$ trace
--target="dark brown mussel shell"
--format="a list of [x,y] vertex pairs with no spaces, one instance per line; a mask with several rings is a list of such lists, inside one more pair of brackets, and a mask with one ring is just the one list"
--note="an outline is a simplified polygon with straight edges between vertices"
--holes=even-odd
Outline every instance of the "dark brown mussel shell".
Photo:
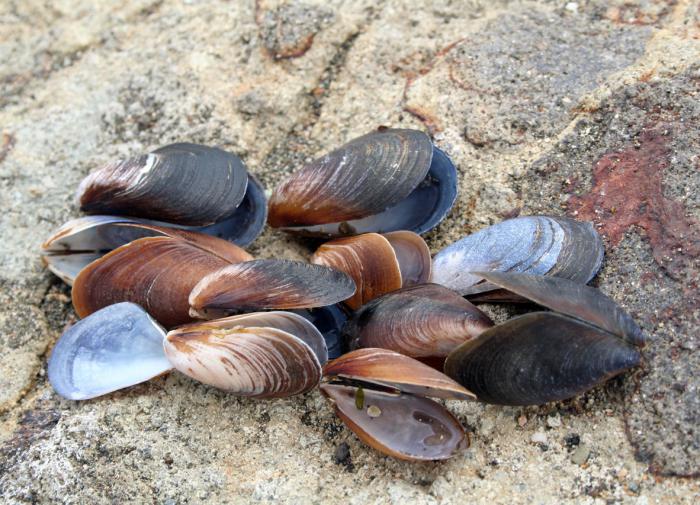
[[[218,239],[215,248],[203,247],[200,243],[177,237],[164,236],[142,238],[129,243],[114,250],[83,268],[75,279],[72,292],[73,305],[78,315],[82,318],[106,306],[125,301],[137,303],[164,326],[170,327],[190,321],[188,297],[193,287],[208,274],[230,264],[239,257],[246,259],[250,256],[233,244]],[[211,237],[206,238],[207,245],[211,245]]]
[[356,282],[357,290],[354,296],[345,301],[348,306],[354,309],[383,294],[405,287],[427,282],[430,276],[431,256],[426,243],[419,235],[408,231],[398,231],[383,235],[370,233],[350,237],[335,239],[320,246],[311,258],[312,263],[328,266],[346,273]]
[[325,380],[337,382],[339,380],[351,383],[366,384],[368,388],[375,387],[420,396],[424,396],[448,399],[469,400],[475,399],[474,395],[466,389],[442,373],[412,358],[386,349],[372,348],[354,350],[325,364],[323,372]]
[[333,403],[336,413],[350,430],[354,432],[364,443],[386,455],[409,461],[434,460],[445,460],[468,448],[468,442],[464,429],[456,418],[438,403],[429,399],[411,395],[390,393],[340,384],[326,383],[320,386],[321,392]]
[[166,357],[177,370],[201,382],[238,395],[259,398],[272,398],[285,397],[303,393],[315,387],[320,382],[322,366],[326,359],[327,353],[323,338],[313,325],[299,315],[286,312],[269,312],[240,315],[218,320],[191,324],[180,327],[168,333],[163,343]]
[[375,299],[364,305],[350,317],[343,329],[352,349],[363,347],[376,347],[388,349],[413,357],[447,356],[453,349],[491,327],[493,323],[488,316],[453,291],[437,284],[422,284],[392,292]]
[[445,363],[445,373],[477,395],[478,399],[488,403],[507,405],[536,405],[567,399],[582,393],[631,368],[639,365],[641,357],[637,349],[620,338],[589,324],[562,314],[546,312],[534,312],[511,319],[484,332],[477,338],[463,344],[450,354]]
[[577,221],[563,217],[537,216],[524,216],[504,221],[471,234],[441,250],[433,257],[432,281],[441,284],[469,297],[498,289],[474,273],[491,271],[527,273],[568,278],[585,284],[596,275],[601,266],[604,252],[602,240],[591,223]]
[[189,297],[192,315],[208,319],[228,314],[273,309],[281,310],[320,307],[331,305],[352,296],[355,291],[355,285],[352,279],[344,273],[327,267],[294,261],[282,260],[255,260],[227,266],[205,276],[194,287]]
[[555,311],[578,319],[607,331],[637,346],[644,346],[646,342],[646,337],[640,328],[635,322],[618,304],[595,288],[563,278],[514,273],[482,272],[477,274],[482,276],[485,280],[507,291]]
[[382,233],[399,230],[409,230],[420,234],[434,227],[442,220],[453,204],[456,196],[456,169],[447,156],[433,145],[428,135],[418,130],[400,129],[381,129],[351,141],[343,146],[307,164],[277,188],[270,199],[268,221],[271,226],[290,232],[313,236],[336,237],[372,232]]
[[117,216],[85,216],[67,222],[54,233],[42,246],[42,257],[49,269],[71,286],[75,278],[85,266],[109,252],[123,245],[141,238],[157,236],[178,237],[183,238],[232,262],[246,261],[254,258],[242,249],[226,241],[207,234],[176,228],[157,225],[149,221]]
[[77,199],[82,211],[91,214],[124,215],[152,221],[154,225],[179,226],[222,238],[241,245],[247,245],[261,232],[267,217],[267,204],[263,188],[254,176],[248,174],[245,166],[238,156],[217,148],[189,143],[178,143],[165,146],[148,154],[110,163],[88,175],[81,183],[77,192]]

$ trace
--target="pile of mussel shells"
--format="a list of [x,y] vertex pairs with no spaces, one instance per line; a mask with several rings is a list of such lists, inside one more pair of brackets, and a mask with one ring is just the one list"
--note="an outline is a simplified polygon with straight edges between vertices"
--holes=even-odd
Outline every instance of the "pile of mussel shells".
[[[235,395],[276,399],[319,389],[341,419],[364,443],[387,455],[407,460],[441,460],[465,450],[469,440],[462,425],[437,399],[477,401],[503,405],[536,405],[574,397],[639,364],[646,337],[628,314],[596,288],[586,286],[603,264],[603,243],[592,225],[559,216],[523,216],[497,223],[458,240],[433,256],[421,235],[436,226],[449,212],[456,198],[457,172],[451,160],[421,131],[383,128],[354,140],[302,167],[272,192],[269,203],[260,184],[238,156],[214,147],[182,143],[107,165],[89,174],[78,187],[77,202],[87,215],[64,224],[42,245],[42,256],[48,268],[71,286],[73,306],[81,320],[66,330],[53,349],[48,362],[48,377],[56,392],[67,399],[84,400],[104,395],[174,371]],[[286,232],[325,239],[306,262],[254,258],[242,248],[259,236],[265,222]],[[475,303],[531,303],[541,308],[496,325]]]

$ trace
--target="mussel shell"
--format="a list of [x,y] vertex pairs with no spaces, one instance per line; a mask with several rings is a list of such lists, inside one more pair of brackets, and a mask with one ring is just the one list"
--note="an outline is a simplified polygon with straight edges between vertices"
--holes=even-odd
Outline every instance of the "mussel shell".
[[320,386],[321,391],[334,405],[336,413],[350,430],[354,432],[364,443],[386,455],[409,461],[434,460],[445,460],[468,448],[468,442],[463,428],[455,417],[439,404],[426,398],[402,394],[391,394],[367,389],[363,390],[362,408],[357,407],[357,387],[327,383]]
[[484,277],[487,281],[527,299],[553,310],[581,320],[607,331],[637,346],[644,346],[646,338],[641,329],[627,313],[611,299],[595,288],[563,278],[512,273],[486,272],[478,274]]
[[363,306],[350,317],[343,330],[352,349],[363,347],[376,347],[388,349],[413,357],[445,356],[456,347],[491,327],[493,323],[485,314],[454,292],[442,286],[434,284],[423,284],[392,292],[375,299]]
[[456,197],[456,169],[447,155],[434,146],[426,134],[417,130],[383,129],[358,138],[305,166],[275,190],[270,200],[269,223],[286,231],[311,236],[334,237],[373,232],[382,233],[399,230],[408,230],[422,234],[438,224],[451,208]]
[[346,345],[342,333],[342,329],[348,317],[348,311],[340,303],[328,306],[305,309],[297,309],[290,311],[303,317],[312,323],[318,330],[322,334],[326,344],[329,359],[334,359],[346,352]]
[[353,279],[357,287],[354,295],[344,302],[354,310],[372,299],[382,294],[402,288],[402,277],[400,268],[395,252],[389,241],[381,235],[374,233],[369,233],[351,237],[335,239],[320,246],[311,258],[311,263],[330,267],[346,273]]
[[425,241],[419,234],[403,230],[387,233],[383,235],[390,243],[396,255],[401,273],[402,283],[402,287],[407,287],[428,282],[430,278],[432,264],[430,251]]
[[355,291],[355,284],[348,275],[330,268],[301,262],[284,260],[255,260],[227,266],[202,278],[192,290],[189,298],[192,314],[198,317],[209,318],[225,314],[274,309],[291,309],[320,307],[333,304],[352,296]]
[[534,312],[511,319],[484,332],[477,338],[462,345],[451,353],[445,363],[445,373],[474,393],[484,402],[505,405],[536,405],[567,399],[582,393],[628,369],[639,365],[641,357],[637,349],[621,339],[595,327],[561,314],[546,312]]
[[172,367],[163,351],[163,339],[166,332],[140,307],[132,303],[119,303],[104,308],[79,321],[64,332],[53,349],[48,362],[48,379],[58,394],[67,399],[79,400],[92,398],[143,382],[169,371]]
[[328,350],[324,337],[316,326],[306,318],[299,314],[285,311],[271,311],[267,312],[257,312],[232,316],[213,320],[192,323],[178,327],[178,333],[186,332],[191,333],[199,331],[209,331],[213,332],[241,327],[263,327],[277,329],[293,335],[301,340],[309,346],[316,356],[320,364],[324,365],[328,360]]
[[139,304],[164,326],[169,327],[190,322],[188,297],[193,287],[208,274],[230,264],[228,260],[184,239],[169,237],[147,237],[131,242],[112,251],[81,270],[74,282],[72,296],[74,308],[80,317],[85,317],[105,306],[124,301],[129,301]]
[[246,167],[237,156],[217,148],[188,143],[178,143],[162,147],[149,154],[111,163],[91,173],[80,184],[77,195],[81,210],[87,213],[129,215],[193,226],[200,226],[216,223],[233,215],[244,197],[248,182]]
[[243,247],[254,241],[260,234],[264,228],[267,218],[267,201],[264,189],[259,181],[253,175],[249,173],[247,189],[243,198],[233,215],[216,223],[206,226],[195,228],[191,231],[197,231],[226,240]]
[[603,257],[602,240],[591,224],[560,217],[536,216],[525,216],[504,221],[476,232],[450,245],[438,253],[433,260],[432,281],[446,286],[464,295],[495,288],[491,286],[486,287],[476,284],[483,279],[472,272],[481,271],[510,271],[543,275],[555,275],[586,283],[599,271]]
[[87,216],[69,221],[57,230],[42,246],[42,258],[50,270],[71,286],[81,269],[108,252],[140,238],[159,236],[178,237],[183,238],[231,262],[235,262],[253,260],[252,256],[236,245],[212,236],[183,229],[157,225],[146,220],[114,216]]
[[[169,332],[162,344],[166,355],[176,369],[198,381],[238,395],[260,398],[276,398],[290,396],[308,391],[319,383],[321,375],[321,365],[316,354],[308,344],[293,334],[276,328],[251,326],[241,320],[239,325],[210,326],[206,323],[186,326]],[[267,322],[250,320],[251,324]]]
[[343,380],[351,382],[355,381],[414,395],[448,399],[471,400],[476,398],[473,394],[442,373],[410,357],[386,349],[369,348],[355,350],[327,363],[323,370],[324,379],[331,381]]

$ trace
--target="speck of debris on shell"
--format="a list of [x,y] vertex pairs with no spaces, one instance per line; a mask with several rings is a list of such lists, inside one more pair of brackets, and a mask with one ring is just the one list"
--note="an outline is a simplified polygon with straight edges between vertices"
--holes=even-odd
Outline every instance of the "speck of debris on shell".
[[369,405],[367,409],[367,415],[372,418],[376,418],[380,416],[382,413],[381,409],[378,406],[374,405]]

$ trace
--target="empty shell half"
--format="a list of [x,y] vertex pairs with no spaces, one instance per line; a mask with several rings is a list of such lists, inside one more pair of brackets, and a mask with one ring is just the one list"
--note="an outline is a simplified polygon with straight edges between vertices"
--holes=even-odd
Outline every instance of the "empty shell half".
[[71,286],[79,272],[90,263],[119,247],[140,238],[156,236],[178,237],[186,239],[232,262],[247,261],[253,259],[247,252],[231,243],[207,234],[176,228],[157,225],[150,221],[125,217],[111,216],[86,216],[69,221],[56,231],[42,246],[42,258],[50,270]]
[[311,258],[312,263],[331,267],[344,272],[354,279],[357,289],[355,294],[344,303],[354,309],[383,294],[405,287],[427,282],[430,276],[431,255],[427,245],[419,235],[406,231],[398,231],[383,235],[370,233],[350,237],[335,239],[320,246]]
[[454,348],[482,333],[494,324],[489,317],[454,291],[436,284],[422,284],[389,293],[373,300],[363,306],[350,317],[343,330],[352,348],[367,347],[378,347],[388,349],[413,357],[447,356]]
[[219,251],[182,238],[165,236],[138,239],[112,251],[83,268],[75,279],[72,292],[73,305],[78,315],[83,318],[100,309],[118,302],[129,301],[139,304],[164,326],[171,327],[191,321],[188,298],[194,286],[208,274],[230,264],[240,248],[224,241],[217,241],[218,246],[224,245],[227,251],[232,251],[231,255],[224,255]]
[[310,322],[296,314],[284,312],[269,312],[248,314],[183,326],[168,333],[163,343],[166,356],[177,370],[201,382],[238,395],[260,398],[273,398],[290,396],[308,391],[319,383],[323,364],[328,357],[323,337]]
[[80,184],[76,197],[82,211],[92,214],[124,215],[186,226],[209,227],[199,230],[245,245],[258,235],[264,225],[266,214],[266,201],[260,184],[248,174],[245,165],[236,155],[217,148],[188,143],[178,143],[162,147],[148,154],[110,163],[88,175]]
[[64,332],[53,349],[48,362],[48,378],[55,391],[66,399],[80,400],[92,398],[143,382],[169,371],[173,368],[165,356],[163,349],[164,331],[140,306],[126,302],[108,306],[79,321]]
[[422,234],[438,224],[451,208],[456,197],[456,169],[448,157],[433,145],[428,135],[418,130],[400,129],[381,129],[351,141],[343,146],[307,164],[274,190],[269,203],[268,223],[272,226],[290,232],[315,236],[336,237],[372,232],[382,233],[399,230],[408,230]]
[[352,279],[344,273],[327,267],[289,260],[255,260],[230,265],[210,273],[201,279],[192,290],[189,299],[192,316],[208,319],[225,315],[259,310],[276,309],[282,310],[321,307],[339,302],[353,295],[355,291],[355,285]]
[[639,365],[641,357],[636,348],[617,336],[574,318],[562,314],[547,312],[534,312],[511,319],[486,331],[476,338],[461,345],[450,354],[445,363],[445,373],[476,394],[478,399],[490,403],[506,405],[537,405],[552,401],[564,400],[580,394],[628,369]]
[[432,400],[412,395],[388,393],[341,384],[326,383],[320,386],[321,391],[333,405],[336,413],[348,428],[356,434],[365,444],[386,455],[400,459],[412,461],[449,459],[468,447],[468,441],[464,429],[456,418],[440,404]]
[[596,275],[602,263],[603,255],[603,246],[601,238],[590,223],[579,222],[568,218],[541,216],[525,216],[504,221],[476,232],[446,247],[433,257],[432,280],[465,295],[496,289],[492,284],[478,284],[483,278],[473,273],[483,271],[517,272],[562,277],[586,283]]

